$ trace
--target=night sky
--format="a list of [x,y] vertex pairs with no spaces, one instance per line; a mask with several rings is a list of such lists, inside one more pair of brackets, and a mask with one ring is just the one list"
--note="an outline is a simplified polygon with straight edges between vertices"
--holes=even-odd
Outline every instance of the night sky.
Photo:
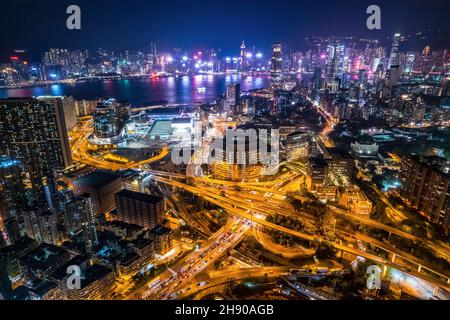
[[[144,0],[0,0],[0,54],[4,55],[9,50],[20,48],[36,52],[41,52],[51,47],[92,49],[100,47],[115,50],[148,50],[150,42],[156,42],[159,48],[168,49],[179,47],[185,49],[220,48],[226,53],[235,53],[241,41],[264,48],[269,48],[274,41],[281,41],[300,48],[304,45],[304,38],[311,35],[324,36],[366,36],[372,38],[385,38],[396,32],[411,33],[426,29],[441,30],[439,36],[449,36],[450,32],[449,16],[450,12],[450,0],[405,0],[387,1],[371,0],[315,1],[289,0],[166,0],[162,1]],[[82,9],[82,31],[69,31],[66,27],[66,7],[71,4],[78,4]],[[371,4],[379,4],[382,12],[382,31],[371,31],[366,28],[366,7]],[[436,46],[443,46],[442,39]]]

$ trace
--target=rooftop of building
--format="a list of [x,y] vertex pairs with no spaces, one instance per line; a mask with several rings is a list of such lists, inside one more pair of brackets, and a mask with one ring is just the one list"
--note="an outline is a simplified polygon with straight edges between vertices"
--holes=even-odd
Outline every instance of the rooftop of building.
[[353,158],[349,152],[345,150],[337,148],[327,148],[327,149],[334,159],[343,159],[352,160]]
[[127,266],[140,259],[140,256],[133,252],[129,252],[123,256],[120,260],[120,264],[123,266]]
[[126,230],[130,232],[143,230],[144,229],[140,226],[135,224],[132,224],[117,220],[112,220],[114,221],[107,221],[102,224],[107,228],[111,227],[113,228],[117,228]]
[[192,121],[192,119],[188,117],[184,117],[186,118],[175,118],[172,120],[172,124],[190,124]]
[[450,179],[450,174],[445,172],[444,169],[446,166],[447,159],[444,157],[437,156],[433,155],[426,156],[413,154],[410,154],[406,156],[412,159],[416,162],[434,171],[447,179]]
[[125,189],[123,189],[123,190],[116,194],[116,196],[124,197],[128,198],[142,202],[156,204],[164,200],[164,198],[163,197],[146,194]]
[[15,245],[8,246],[1,249],[0,248],[0,252],[6,254],[11,253],[18,254],[20,258],[20,256],[21,256],[28,251],[34,249],[38,246],[38,243],[34,240],[26,236],[17,240],[14,244]]
[[81,267],[89,262],[88,260],[89,260],[87,256],[80,255],[76,255],[59,268],[54,271],[51,275],[51,279],[54,279],[60,281],[67,277],[67,268],[72,265],[75,265]]
[[47,279],[43,280],[33,279],[35,280],[28,281],[27,284],[27,288],[29,288],[29,291],[33,293],[39,297],[43,296],[51,290],[52,290],[58,287],[58,285],[56,282],[48,280]]
[[309,161],[310,166],[315,167],[326,167],[327,165],[327,161],[322,157],[311,157],[310,156]]
[[167,234],[171,232],[171,229],[168,228],[160,225],[158,225],[150,231],[150,233],[156,235],[161,236]]
[[27,266],[34,270],[46,270],[54,266],[64,255],[68,255],[67,251],[61,247],[49,244],[42,243],[36,248],[21,258],[20,261],[21,265]]
[[95,188],[101,188],[112,183],[120,178],[117,174],[110,172],[97,170],[89,174],[74,181],[75,185],[85,186]]
[[81,288],[84,288],[88,286],[94,282],[103,278],[107,276],[112,273],[111,269],[105,266],[98,264],[93,264],[93,265],[86,269],[87,270],[82,271],[81,282]]
[[171,115],[173,116],[181,114],[181,107],[162,107],[160,108],[154,108],[146,111],[147,114],[152,115]]
[[9,157],[5,156],[0,156],[0,168],[9,168],[14,166],[18,166],[20,163],[19,161]]
[[142,236],[141,236],[136,239],[132,241],[131,242],[131,243],[135,248],[140,249],[144,248],[150,245],[153,241],[150,239],[146,238]]

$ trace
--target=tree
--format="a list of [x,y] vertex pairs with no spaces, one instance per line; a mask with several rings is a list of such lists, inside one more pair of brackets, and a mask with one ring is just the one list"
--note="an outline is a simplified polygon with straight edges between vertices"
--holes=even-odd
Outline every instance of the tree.
[[316,250],[315,256],[316,255],[318,259],[333,259],[335,256],[337,252],[333,245],[328,242],[321,242]]
[[303,204],[300,200],[296,199],[292,199],[291,198],[290,203],[293,207],[295,211],[299,212],[300,211],[303,209]]

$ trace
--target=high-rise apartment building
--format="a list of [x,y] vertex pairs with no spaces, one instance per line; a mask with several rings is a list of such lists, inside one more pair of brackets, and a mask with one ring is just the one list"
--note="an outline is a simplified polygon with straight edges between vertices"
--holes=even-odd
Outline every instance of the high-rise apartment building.
[[74,235],[81,232],[85,243],[86,251],[90,252],[93,247],[98,244],[98,237],[94,209],[91,197],[87,194],[82,194],[84,195],[74,197],[64,204],[64,222],[67,234],[70,235]]
[[432,221],[442,225],[448,230],[450,227],[450,176],[441,170],[441,164],[436,157],[421,157],[413,155],[407,155],[402,160],[401,175],[402,187],[400,192],[403,198],[412,206],[424,214]]
[[57,217],[55,212],[49,210],[33,209],[31,208],[23,212],[24,226],[24,230],[27,235],[31,238],[35,240],[40,243],[44,242],[48,244],[57,244],[61,239],[58,228]]
[[21,167],[20,162],[9,157],[0,157],[0,218],[6,219],[10,217],[16,217],[20,214],[21,210],[26,207],[27,203],[24,180]]
[[43,195],[46,191],[47,195],[34,200],[43,206],[48,198],[48,194],[56,190],[55,183],[58,172],[71,165],[72,161],[67,132],[71,117],[67,113],[72,112],[62,97],[40,97],[38,98],[15,98],[0,100],[0,152],[4,155],[9,156],[19,161],[22,171],[27,173],[27,182],[36,193]]

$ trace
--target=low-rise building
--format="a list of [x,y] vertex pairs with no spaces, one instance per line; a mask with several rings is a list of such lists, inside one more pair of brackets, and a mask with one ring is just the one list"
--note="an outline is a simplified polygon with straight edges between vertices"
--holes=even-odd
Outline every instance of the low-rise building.
[[163,255],[169,251],[171,250],[172,246],[173,234],[172,230],[163,226],[158,226],[156,227],[150,231],[150,236],[153,241],[154,241],[155,251],[159,254]]
[[356,187],[347,187],[340,195],[339,204],[345,207],[350,210],[353,214],[364,215],[370,215],[372,211],[373,206],[371,201],[365,196],[363,192]]
[[85,270],[82,270],[81,281],[81,285],[80,289],[73,289],[68,291],[68,298],[71,300],[93,300],[108,299],[112,293],[114,289],[115,285],[115,279],[114,272],[109,268],[99,264],[94,264]]

